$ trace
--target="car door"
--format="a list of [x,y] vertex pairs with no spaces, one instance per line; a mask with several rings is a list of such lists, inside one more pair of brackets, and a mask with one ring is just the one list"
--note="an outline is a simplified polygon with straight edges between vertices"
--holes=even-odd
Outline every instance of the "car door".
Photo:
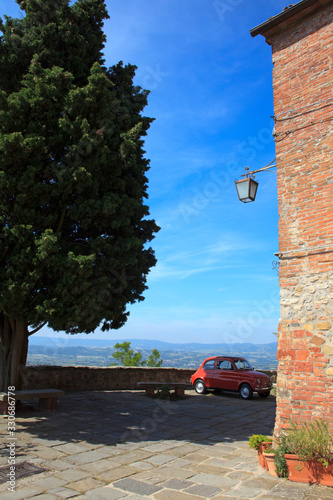
[[202,368],[203,372],[203,376],[202,377],[207,388],[208,387],[214,387],[214,382],[213,377],[214,379],[215,365],[215,359],[209,359],[211,360],[206,361],[203,366]]
[[218,389],[233,390],[238,390],[238,382],[237,371],[231,360],[218,360],[213,374],[214,376],[213,386]]

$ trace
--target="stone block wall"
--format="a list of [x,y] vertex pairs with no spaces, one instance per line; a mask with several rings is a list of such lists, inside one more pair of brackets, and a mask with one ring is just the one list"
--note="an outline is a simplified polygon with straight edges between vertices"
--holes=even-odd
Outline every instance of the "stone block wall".
[[323,418],[329,421],[333,433],[333,154],[333,88],[332,84],[333,68],[333,1],[314,2],[304,10],[276,25],[264,34],[268,43],[272,44],[276,156],[278,179],[281,316],[278,339],[278,386],[276,431],[287,426],[289,417],[299,421]]
[[[129,367],[104,367],[106,368],[77,366],[73,367],[51,366],[28,366],[23,368],[21,372],[23,384],[21,390],[53,388],[66,391],[105,390],[133,390],[137,389],[137,382],[167,382],[190,383],[190,378],[195,370],[191,369],[165,368]],[[263,371],[271,377],[273,382],[276,383],[276,372],[272,371]]]
[[23,384],[21,390],[51,388],[67,391],[86,390],[133,390],[137,389],[137,382],[174,382],[189,383],[191,376],[195,370],[168,368],[126,367],[104,367],[106,368],[77,366],[73,367],[51,366],[28,366],[23,368],[21,373]]

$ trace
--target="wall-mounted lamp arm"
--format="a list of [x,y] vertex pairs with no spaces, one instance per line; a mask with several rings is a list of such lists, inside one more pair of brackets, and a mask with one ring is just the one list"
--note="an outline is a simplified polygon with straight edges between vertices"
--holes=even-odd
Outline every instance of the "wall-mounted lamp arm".
[[275,157],[274,160],[267,165],[259,169],[251,171],[248,171],[249,169],[249,167],[245,167],[244,170],[247,171],[246,173],[241,175],[241,177],[243,177],[247,178],[248,176],[252,176],[256,173],[273,169],[274,168],[276,168],[276,164],[272,165],[272,164],[275,160]]
[[256,173],[264,171],[269,171],[276,167],[276,164],[272,165],[275,161],[275,157],[269,164],[257,170],[249,171],[249,167],[245,167],[246,173],[241,175],[241,177],[245,177],[245,179],[239,180],[235,180],[235,184],[238,194],[239,200],[245,203],[251,202],[255,200],[258,184],[258,182],[254,180]]
[[263,168],[247,172],[248,173],[242,174],[241,173],[241,177],[247,177],[259,172],[270,170],[276,167],[276,165],[274,165],[267,167],[263,167]]

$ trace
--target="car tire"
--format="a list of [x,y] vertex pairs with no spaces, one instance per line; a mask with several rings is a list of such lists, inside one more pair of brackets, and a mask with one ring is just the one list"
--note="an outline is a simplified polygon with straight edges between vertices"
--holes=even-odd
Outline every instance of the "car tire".
[[240,386],[239,391],[240,395],[242,399],[251,399],[253,394],[253,391],[250,385],[245,383]]
[[270,395],[270,391],[265,392],[259,393],[259,396],[262,398],[266,398]]
[[197,379],[194,385],[195,391],[199,394],[205,394],[207,391],[206,387],[203,381],[199,379],[198,381]]

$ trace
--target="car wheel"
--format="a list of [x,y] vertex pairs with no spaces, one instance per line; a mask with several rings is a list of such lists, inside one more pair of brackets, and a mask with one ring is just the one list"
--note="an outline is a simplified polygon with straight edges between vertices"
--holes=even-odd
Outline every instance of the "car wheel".
[[205,394],[207,391],[206,387],[203,381],[201,380],[197,380],[194,385],[195,391],[199,394]]
[[242,384],[239,389],[239,391],[241,398],[246,399],[251,399],[253,394],[253,391],[249,384]]
[[259,396],[263,398],[267,398],[270,394],[270,391],[265,392],[259,393]]

